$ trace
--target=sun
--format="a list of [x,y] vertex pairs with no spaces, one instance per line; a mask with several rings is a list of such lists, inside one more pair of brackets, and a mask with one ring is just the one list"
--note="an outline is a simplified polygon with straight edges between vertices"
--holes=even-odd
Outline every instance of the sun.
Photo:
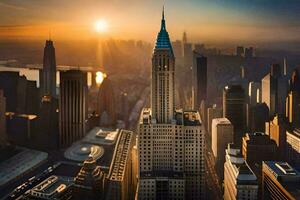
[[103,81],[107,76],[106,74],[100,71],[96,72],[96,83],[97,85],[101,85],[101,84]]
[[106,32],[108,29],[108,25],[107,21],[103,19],[100,19],[96,21],[94,25],[94,28],[96,32],[101,33]]

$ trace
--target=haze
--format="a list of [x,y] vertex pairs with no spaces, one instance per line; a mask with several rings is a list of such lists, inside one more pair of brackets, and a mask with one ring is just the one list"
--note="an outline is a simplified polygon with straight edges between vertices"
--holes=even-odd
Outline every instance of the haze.
[[[180,39],[184,30],[188,32],[190,41],[196,41],[218,43],[237,43],[241,42],[246,43],[273,42],[299,42],[300,26],[299,27],[300,6],[300,2],[296,0],[281,1],[279,0],[256,0],[252,1],[240,0],[190,0],[182,1],[178,0],[166,1],[160,0],[150,1],[128,0],[130,1],[116,0],[91,0],[87,1],[83,0],[28,0],[24,1],[20,0],[0,0],[0,40],[15,39],[44,39],[48,37],[50,31],[53,39],[83,39],[99,38],[134,39],[141,40],[154,41],[158,29],[160,18],[162,5],[165,4],[168,30],[171,34],[171,40]],[[104,33],[95,32],[94,26],[95,22],[100,19],[105,19],[109,25],[109,29]]]

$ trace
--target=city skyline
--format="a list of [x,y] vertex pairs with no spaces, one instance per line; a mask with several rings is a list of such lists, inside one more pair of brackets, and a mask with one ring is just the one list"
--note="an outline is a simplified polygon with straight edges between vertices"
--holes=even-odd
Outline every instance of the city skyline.
[[[215,1],[204,0],[200,1],[191,0],[187,1],[165,1],[161,0],[153,2],[140,1],[132,0],[130,5],[118,0],[110,1],[99,1],[91,0],[83,4],[81,0],[71,1],[73,2],[55,0],[38,2],[31,0],[24,2],[14,0],[10,1],[2,0],[0,3],[0,12],[3,14],[0,20],[0,40],[13,39],[44,39],[48,37],[50,32],[53,39],[79,39],[102,38],[131,39],[140,39],[152,42],[155,38],[155,30],[158,28],[156,22],[160,17],[158,13],[153,11],[160,10],[163,4],[165,4],[167,15],[174,20],[168,24],[168,29],[172,34],[172,40],[181,39],[183,30],[189,33],[189,40],[214,43],[247,43],[258,44],[262,42],[300,42],[298,36],[300,32],[298,19],[299,15],[300,2],[291,0],[283,2],[267,0],[263,1],[238,1],[234,0],[224,1],[219,0]],[[95,23],[100,20],[107,22],[107,29],[104,33],[100,33],[95,30]]]

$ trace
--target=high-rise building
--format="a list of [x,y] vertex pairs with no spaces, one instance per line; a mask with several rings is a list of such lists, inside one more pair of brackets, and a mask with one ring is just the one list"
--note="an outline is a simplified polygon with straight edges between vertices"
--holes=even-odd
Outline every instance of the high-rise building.
[[274,140],[275,141],[278,148],[278,151],[277,158],[280,159],[284,160],[285,158],[286,144],[286,132],[289,128],[289,125],[286,118],[282,115],[277,115],[268,123],[269,127],[269,133],[270,139]]
[[217,118],[221,118],[223,113],[221,108],[217,107],[217,106],[215,103],[212,107],[207,109],[207,127],[208,133],[211,137],[212,121],[213,119]]
[[261,84],[258,82],[250,82],[249,85],[249,90],[248,88],[249,94],[248,93],[249,97],[249,104],[252,106],[256,105],[256,104],[261,102]]
[[281,67],[277,64],[273,64],[270,68],[270,73],[267,74],[262,80],[262,102],[265,102],[269,108],[269,113],[270,117],[273,117],[276,113],[280,114],[284,114],[285,112],[285,102],[286,96],[288,92],[288,81],[286,76],[282,76]]
[[292,130],[287,130],[286,133],[286,158],[290,164],[291,164],[297,168],[300,168],[300,131],[299,129],[296,129]]
[[245,58],[250,58],[254,57],[254,48],[252,47],[247,47],[249,48],[245,48],[245,53],[244,51]]
[[300,114],[299,116],[300,110],[300,81],[299,74],[297,69],[295,69],[292,74],[291,81],[290,79],[290,84],[289,93],[286,99],[286,117],[287,117],[290,124],[295,128],[299,128],[300,126]]
[[6,98],[5,98],[3,90],[0,90],[0,147],[5,145],[6,143],[7,138],[6,133],[6,115],[5,117],[6,109]]
[[221,180],[223,180],[224,170],[225,155],[225,151],[228,145],[228,144],[233,142],[233,127],[229,120],[226,118],[217,118],[212,120],[212,149],[215,160],[217,172],[220,179]]
[[288,163],[286,162],[264,161],[262,171],[263,176],[262,180],[262,199],[276,199],[294,200],[299,199],[300,195],[300,173],[295,169]]
[[242,137],[243,137],[246,124],[246,108],[245,93],[243,88],[239,85],[229,85],[224,88],[223,93],[223,117],[227,118],[231,122],[234,127],[234,144],[240,146]]
[[242,46],[237,46],[236,51],[236,55],[241,57],[244,56],[245,51],[244,53],[244,47]]
[[100,123],[99,125],[103,127],[110,127],[114,125],[115,125],[116,121],[115,104],[114,92],[111,81],[109,78],[105,78],[101,85],[99,89],[98,95],[97,110],[98,115],[99,113],[100,119]]
[[248,133],[243,137],[242,142],[242,153],[244,158],[254,172],[260,183],[261,179],[261,171],[262,161],[269,160],[274,160],[279,159],[277,156],[277,146],[275,141],[271,139],[270,138],[267,134],[258,132],[254,132],[256,133]]
[[174,51],[174,56],[175,54],[176,59],[181,59],[183,54],[182,49],[182,44],[180,40],[175,40],[177,41],[172,42],[172,46]]
[[258,199],[258,181],[256,176],[251,169],[247,163],[243,158],[240,151],[240,148],[232,144],[228,144],[228,148],[226,150],[226,161],[224,165],[224,200],[237,200],[241,199],[250,200],[254,200]]
[[37,139],[38,146],[43,150],[55,149],[59,147],[59,117],[58,106],[59,102],[57,98],[49,96],[43,96],[41,100],[40,106],[39,117],[39,133]]
[[164,12],[163,14],[160,33],[159,32],[154,50],[152,61],[152,100],[151,109],[143,109],[140,120],[138,139],[139,173],[139,178],[137,198],[140,199],[199,199],[204,198],[204,137],[205,131],[198,111],[185,111],[179,110],[175,111],[174,94],[175,83],[174,80],[174,60],[174,56],[168,33],[165,25]]
[[193,109],[198,110],[200,107],[201,101],[207,99],[207,58],[201,55],[194,51],[193,56],[194,56],[193,69],[193,85],[192,83],[193,89]]
[[43,68],[40,72],[40,80],[41,96],[47,96],[56,97],[56,66],[55,49],[53,43],[53,41],[49,40],[47,40],[45,45],[44,52],[43,64]]
[[71,144],[75,141],[83,137],[86,131],[87,115],[87,73],[77,70],[68,70],[70,71],[60,72],[60,88],[59,111],[59,133],[60,131],[59,140],[59,146],[65,147]]
[[247,105],[247,127],[250,132],[265,132],[265,123],[269,121],[269,111],[268,106],[264,103],[258,103],[252,106],[248,104]]

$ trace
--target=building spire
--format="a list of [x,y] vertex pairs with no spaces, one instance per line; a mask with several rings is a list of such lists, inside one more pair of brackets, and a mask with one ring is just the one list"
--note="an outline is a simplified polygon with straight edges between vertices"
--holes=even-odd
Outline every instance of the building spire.
[[163,5],[162,13],[162,17],[161,26],[161,30],[166,30],[165,20],[164,13],[164,7]]

